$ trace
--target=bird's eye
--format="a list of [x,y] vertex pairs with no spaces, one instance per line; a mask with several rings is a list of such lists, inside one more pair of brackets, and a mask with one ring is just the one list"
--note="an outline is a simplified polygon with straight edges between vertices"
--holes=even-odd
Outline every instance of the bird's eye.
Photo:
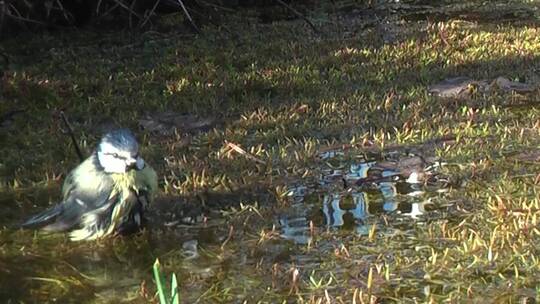
[[111,154],[113,155],[113,157],[117,158],[120,156],[118,155],[120,154],[116,153]]

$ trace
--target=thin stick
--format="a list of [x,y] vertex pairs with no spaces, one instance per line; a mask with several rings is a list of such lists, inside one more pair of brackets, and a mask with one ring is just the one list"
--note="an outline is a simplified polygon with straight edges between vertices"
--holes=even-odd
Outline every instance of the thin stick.
[[99,0],[96,6],[96,14],[97,14],[99,13],[102,1],[103,0]]
[[234,227],[232,225],[229,227],[229,231],[228,236],[222,244],[221,247],[222,251],[223,250],[225,246],[232,238],[234,234]]
[[[57,3],[65,19],[65,20],[69,22],[70,20],[67,13],[66,12],[66,11],[60,0],[56,0]],[[49,11],[48,14],[50,13]],[[75,19],[74,17],[73,20]],[[49,17],[48,15],[47,17]],[[71,13],[70,14],[71,16]]]
[[63,121],[66,126],[71,139],[74,146],[76,152],[81,162],[84,161],[84,158],[76,140],[74,134],[73,130],[65,115],[64,111],[60,111],[60,115]]
[[98,19],[99,17],[100,19],[105,17],[113,11],[120,5],[116,4],[113,7],[109,8],[106,12],[101,15],[98,15]]
[[[24,21],[23,23],[19,23],[27,29],[29,29],[28,28],[24,22],[34,23],[42,25],[46,25],[46,24],[41,22],[23,17],[13,4],[9,4],[8,11],[7,9],[8,13],[7,16],[13,19],[20,21]],[[17,15],[15,15],[12,13],[10,12],[13,12]]]
[[229,142],[226,141],[226,146],[236,152],[242,155],[251,160],[261,164],[265,164],[267,163],[253,155],[252,155],[237,145],[233,143]]
[[156,0],[153,7],[152,8],[148,13],[147,17],[145,19],[139,27],[142,28],[149,20],[154,13],[160,1],[161,0]]
[[196,32],[200,34],[201,32],[194,22],[192,18],[184,4],[182,0],[177,0],[179,4],[183,10],[184,13],[190,22],[190,23]]
[[311,21],[306,17],[298,11],[286,3],[281,0],[276,0],[278,3],[288,9],[298,17],[304,20],[316,33],[320,33],[319,31]]
[[[120,0],[113,0],[113,2],[114,2],[123,8],[128,11],[133,15],[134,15],[140,19],[143,19],[141,15],[137,13],[132,9],[125,4]],[[130,16],[131,18],[131,15]]]

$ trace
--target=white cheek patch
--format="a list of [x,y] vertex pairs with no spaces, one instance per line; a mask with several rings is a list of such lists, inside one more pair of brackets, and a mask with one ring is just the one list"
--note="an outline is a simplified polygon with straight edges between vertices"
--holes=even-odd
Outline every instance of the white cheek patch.
[[114,173],[122,173],[126,172],[126,165],[124,161],[122,160],[117,159],[113,156],[102,152],[98,152],[98,159],[100,164],[103,168],[105,172]]

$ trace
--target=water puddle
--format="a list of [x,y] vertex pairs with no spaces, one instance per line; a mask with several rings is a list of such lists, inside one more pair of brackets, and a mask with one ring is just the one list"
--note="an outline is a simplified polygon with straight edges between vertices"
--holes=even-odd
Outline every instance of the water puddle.
[[288,193],[292,205],[278,216],[281,237],[297,244],[309,244],[312,240],[313,227],[353,231],[358,235],[368,235],[373,226],[378,224],[384,215],[386,221],[400,222],[401,229],[414,226],[428,216],[430,211],[437,208],[434,202],[450,189],[447,180],[438,174],[438,169],[445,164],[430,158],[426,159],[420,156],[405,156],[397,154],[388,154],[385,159],[365,158],[349,161],[339,161],[344,154],[327,152],[321,157],[327,161],[316,187],[301,185],[292,186]]

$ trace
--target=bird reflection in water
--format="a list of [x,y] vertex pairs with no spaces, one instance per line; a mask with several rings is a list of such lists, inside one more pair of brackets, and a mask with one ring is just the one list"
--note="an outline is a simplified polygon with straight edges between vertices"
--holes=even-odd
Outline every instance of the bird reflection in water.
[[[399,201],[397,197],[398,191],[393,183],[380,183],[379,188],[382,198],[382,205],[380,200],[376,201],[370,202],[371,195],[365,192],[353,192],[342,195],[334,193],[325,195],[323,199],[322,213],[323,213],[326,227],[337,227],[349,230],[354,230],[361,235],[367,235],[371,227],[367,220],[371,215],[396,213],[416,219],[417,219],[426,212],[425,205],[430,203],[430,199],[413,202],[409,202]],[[349,202],[352,201],[352,206]]]
[[392,212],[398,209],[398,202],[397,202],[395,197],[397,193],[396,187],[395,187],[394,183],[388,182],[381,182],[379,185],[379,190],[380,190],[383,197],[383,209],[387,212]]
[[304,216],[300,216],[296,217],[292,216],[283,216],[279,219],[279,223],[281,227],[281,236],[286,239],[292,240],[297,244],[307,244],[311,242],[311,236],[309,232],[309,220]]
[[[298,186],[291,188],[288,194],[292,199],[293,203],[286,213],[279,216],[279,223],[282,237],[293,241],[298,244],[310,244],[312,237],[310,230],[310,222],[328,227],[354,231],[360,235],[367,235],[372,227],[368,218],[384,214],[393,214],[418,219],[426,212],[425,206],[432,203],[425,197],[439,191],[419,178],[425,176],[424,168],[415,168],[415,164],[425,165],[421,158],[415,157],[410,157],[396,164],[388,162],[383,164],[373,161],[368,161],[350,165],[347,170],[339,169],[333,169],[326,172],[321,180],[321,186],[330,185],[341,177],[344,184],[345,191],[330,192],[324,193],[319,192],[312,195],[306,186]],[[352,184],[356,189],[350,188]],[[322,209],[320,204],[322,199]]]
[[366,219],[370,214],[368,209],[369,205],[368,195],[364,192],[353,192],[349,194],[351,195],[353,204],[352,208],[348,208],[340,204],[344,197],[339,194],[324,195],[322,211],[324,215],[326,225],[330,227],[340,227],[349,230],[356,230],[360,235],[368,234],[369,228],[366,224]]

